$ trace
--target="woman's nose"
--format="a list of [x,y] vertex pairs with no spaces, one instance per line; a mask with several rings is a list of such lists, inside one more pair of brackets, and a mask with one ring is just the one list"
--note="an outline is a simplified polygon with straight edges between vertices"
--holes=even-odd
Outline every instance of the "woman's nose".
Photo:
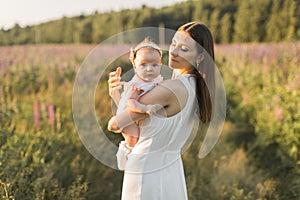
[[175,57],[178,56],[178,49],[177,48],[173,48],[171,49],[170,50],[170,54]]

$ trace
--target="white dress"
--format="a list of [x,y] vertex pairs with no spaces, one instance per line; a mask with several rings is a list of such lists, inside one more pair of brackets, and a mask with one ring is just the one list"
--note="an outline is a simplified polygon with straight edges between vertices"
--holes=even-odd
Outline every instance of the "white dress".
[[122,191],[122,200],[184,200],[188,199],[185,179],[181,156],[182,149],[189,137],[196,123],[195,114],[196,107],[195,86],[195,79],[190,75],[185,75],[178,78],[188,90],[188,98],[186,104],[180,112],[173,116],[167,118],[154,115],[150,116],[142,121],[140,127],[140,136],[139,140],[130,153],[126,165],[124,175]]

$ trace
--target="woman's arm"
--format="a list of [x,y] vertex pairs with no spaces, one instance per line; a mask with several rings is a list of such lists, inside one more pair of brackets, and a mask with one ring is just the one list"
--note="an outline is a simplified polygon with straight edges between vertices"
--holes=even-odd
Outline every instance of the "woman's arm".
[[[159,104],[162,108],[167,108],[170,104],[174,94],[166,87],[162,85],[158,85],[146,94],[139,99],[139,102],[142,104],[149,105],[154,104],[152,105]],[[127,109],[121,113],[111,118],[108,125],[108,130],[109,130],[116,133],[121,132],[122,129],[135,121],[141,120],[147,117],[149,115],[146,113],[139,113],[131,111]]]
[[[181,109],[179,105],[178,98],[177,96],[185,96],[179,93],[178,93],[184,86],[180,83],[178,85],[178,80],[169,80],[171,81],[166,81],[162,84],[160,84],[147,93],[139,99],[139,103],[146,105],[154,105],[158,104],[165,109],[166,116],[171,116],[175,113],[179,112]],[[141,120],[149,116],[145,113],[139,113],[128,110],[125,111],[115,116],[109,121],[108,128],[110,131],[118,133],[124,128],[135,121]]]

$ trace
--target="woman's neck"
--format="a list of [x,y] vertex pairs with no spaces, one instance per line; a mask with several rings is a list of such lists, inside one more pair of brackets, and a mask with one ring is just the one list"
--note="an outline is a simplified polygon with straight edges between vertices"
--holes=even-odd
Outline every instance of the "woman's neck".
[[174,69],[173,72],[172,78],[176,78],[187,74],[191,74],[194,72],[192,70],[180,69]]

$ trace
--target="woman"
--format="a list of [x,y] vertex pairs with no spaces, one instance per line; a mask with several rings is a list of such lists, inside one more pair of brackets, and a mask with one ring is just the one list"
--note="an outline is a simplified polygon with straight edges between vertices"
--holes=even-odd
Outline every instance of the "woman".
[[[175,34],[169,49],[169,67],[173,69],[173,79],[164,81],[138,100],[144,105],[159,104],[164,108],[163,112],[165,116],[153,115],[150,116],[144,113],[137,113],[129,111],[123,113],[113,118],[118,124],[109,124],[109,130],[116,131],[126,126],[134,121],[140,120],[140,138],[128,156],[124,176],[122,192],[122,200],[152,200],[156,199],[167,200],[183,200],[188,199],[183,167],[180,153],[183,149],[184,145],[191,136],[192,129],[197,123],[196,114],[203,123],[207,123],[211,120],[214,92],[214,69],[211,63],[214,59],[214,46],[212,37],[210,31],[205,25],[195,22],[190,22],[180,27]],[[111,97],[120,86],[120,73],[112,72],[109,81]]]

